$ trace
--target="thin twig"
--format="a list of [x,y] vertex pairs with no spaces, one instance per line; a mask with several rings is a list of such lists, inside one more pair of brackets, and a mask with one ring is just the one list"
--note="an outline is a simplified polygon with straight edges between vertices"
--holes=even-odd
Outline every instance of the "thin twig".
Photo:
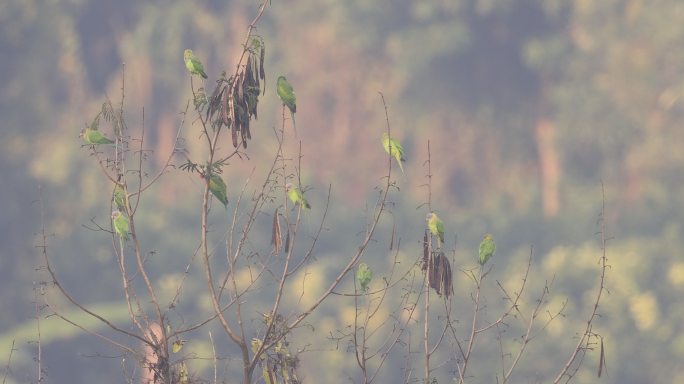
[[598,315],[598,311],[600,300],[605,289],[605,282],[607,267],[606,245],[607,241],[606,235],[605,216],[605,189],[602,182],[602,202],[600,216],[600,237],[602,253],[600,260],[601,268],[599,278],[599,285],[598,289],[592,310],[587,320],[586,326],[584,331],[568,360],[552,383],[557,384],[568,372],[573,363],[581,352],[587,350],[583,345],[588,344],[590,337],[595,334],[592,331],[593,323]]
[[5,371],[3,377],[2,384],[5,384],[8,375],[10,370],[11,361],[13,353],[15,350],[15,339],[13,339],[12,342],[7,362],[5,367]]

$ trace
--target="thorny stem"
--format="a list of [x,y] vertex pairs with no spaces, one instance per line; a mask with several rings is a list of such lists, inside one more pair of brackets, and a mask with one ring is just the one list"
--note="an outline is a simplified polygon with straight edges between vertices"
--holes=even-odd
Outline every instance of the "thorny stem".
[[543,289],[542,293],[537,301],[537,304],[533,311],[527,326],[526,332],[522,338],[520,349],[519,349],[508,370],[505,374],[503,378],[503,384],[507,383],[514,369],[517,365],[525,350],[531,338],[530,336],[534,322],[539,314],[546,297],[549,291],[548,286],[549,285],[545,285]]
[[[253,364],[250,363],[249,352],[242,323],[242,317],[239,300],[235,300],[237,306],[236,313],[241,333],[240,336],[233,330],[223,313],[215,287],[209,259],[208,239],[209,185],[210,176],[208,173],[205,178],[205,185],[203,197],[201,220],[201,240],[204,270],[210,296],[214,310],[223,328],[226,332],[231,340],[240,347],[243,366],[243,383],[250,384],[253,368]],[[256,16],[250,24],[248,30],[244,45],[244,49],[236,67],[236,75],[246,54],[249,39],[257,23],[262,16],[268,1],[263,1]],[[203,129],[208,141],[209,151],[208,165],[212,165],[216,152],[216,147],[221,128],[216,129],[212,139],[209,135],[206,123],[200,113],[200,119],[203,126]],[[235,261],[242,245],[239,245],[231,264],[231,272]],[[248,229],[246,227],[242,237],[245,238]],[[237,290],[234,278],[233,279],[233,288]],[[255,218],[254,215],[251,218],[252,222]],[[232,91],[228,93],[232,96]],[[231,114],[235,113],[231,109]],[[234,153],[238,153],[236,148]],[[211,172],[210,168],[206,171]],[[234,117],[231,121],[235,121]]]
[[[356,361],[362,372],[364,379],[364,383],[371,383],[380,371],[390,351],[398,341],[406,328],[400,327],[396,334],[388,336],[387,340],[374,352],[369,355],[367,344],[376,331],[387,325],[385,321],[374,330],[369,330],[370,322],[373,317],[377,315],[390,290],[392,281],[398,264],[397,259],[399,246],[398,245],[394,257],[394,262],[391,271],[385,281],[385,286],[379,290],[380,296],[378,299],[370,299],[374,296],[373,292],[368,291],[360,293],[357,290],[356,280],[355,279],[353,297],[355,306],[354,327],[352,333],[352,339],[354,347]],[[381,355],[380,362],[374,366],[375,371],[369,377],[368,370],[368,361],[379,354]],[[359,320],[360,312],[359,299],[362,295],[366,303],[363,321],[363,325],[359,327]],[[414,305],[407,320],[407,323],[411,318],[416,306]],[[361,332],[360,341],[359,340],[359,331]],[[404,308],[401,304],[399,308]],[[381,349],[386,348],[384,352]]]
[[[159,301],[154,288],[144,265],[144,259],[142,255],[142,252],[135,228],[134,211],[129,213],[129,220],[131,236],[133,240],[137,265],[140,273],[146,286],[156,313],[157,320],[162,328],[162,333],[165,333],[164,320]],[[140,193],[140,188],[143,182],[142,164],[143,160],[143,149],[145,134],[145,118],[144,109],[143,107],[142,123],[140,139],[138,171],[138,193]],[[163,351],[167,351],[167,341],[166,337],[162,337]],[[140,201],[140,195],[138,195],[136,206]],[[123,242],[121,242],[121,248],[123,253]]]
[[[430,367],[429,333],[429,329],[430,291],[429,278],[431,271],[430,263],[428,260],[426,271],[424,278],[424,284],[423,288],[425,292],[424,324],[424,332],[423,336],[424,350],[425,357],[424,358],[424,379],[425,383],[429,383]],[[431,236],[427,239],[429,243],[428,248],[428,257],[432,257],[432,251]]]
[[480,308],[480,297],[482,274],[482,268],[479,268],[479,275],[476,280],[476,289],[475,291],[473,315],[470,334],[464,357],[463,365],[459,368],[459,372],[461,377],[459,382],[463,384],[463,379],[466,375],[466,371],[476,335],[476,331],[477,319]]
[[[374,234],[381,217],[386,208],[385,207],[391,185],[391,179],[388,177],[385,184],[384,189],[381,195],[380,202],[373,218],[370,226],[367,230],[365,237],[358,248],[356,253],[342,269],[331,284],[307,310],[296,317],[293,321],[288,324],[288,329],[293,329],[307,317],[332,293],[346,275],[358,262],[363,255]],[[387,112],[386,105],[383,97],[383,105],[385,105],[386,120],[389,125],[389,118]],[[328,201],[326,204],[326,212],[329,204],[330,194],[328,192]]]
[[[292,234],[290,236],[290,229],[291,225],[289,219],[288,198],[285,194],[285,219],[288,230],[287,236],[292,238],[289,243],[286,253],[285,263],[279,281],[273,306],[269,314],[270,319],[276,319],[277,314],[284,290],[284,285],[291,272],[289,267],[294,251],[294,239],[296,236],[296,230],[300,221],[301,209],[301,205],[297,212],[297,217]],[[278,149],[275,157],[261,190],[264,191],[279,161],[281,162],[281,169],[284,174],[286,167],[282,148],[284,140],[284,131],[285,119],[283,106],[282,124],[280,130],[280,136],[277,131],[275,132],[278,142]],[[254,353],[249,368],[250,375],[251,375],[262,354],[274,345],[282,338],[281,334],[278,338],[273,338],[269,343],[263,342],[260,346]],[[264,341],[266,340],[266,336],[270,336],[276,321],[267,322],[267,328],[264,333]],[[241,244],[246,238],[247,231],[244,231],[241,240]],[[287,180],[287,175],[283,174],[284,184]],[[302,263],[306,261],[309,257],[305,257]],[[254,217],[255,212],[249,217]],[[300,150],[300,160],[301,158],[301,148]],[[264,193],[259,197],[260,200]]]
[[[50,263],[47,251],[47,235],[45,229],[44,208],[41,189],[39,189],[39,199],[41,215],[41,242],[37,247],[41,249],[46,268],[52,280],[52,284],[60,291],[65,298],[83,312],[100,321],[108,326],[115,331],[148,344],[150,343],[143,338],[133,333],[118,327],[103,317],[91,311],[75,300],[61,284],[57,278],[56,274]],[[100,334],[91,332],[60,314],[50,303],[46,301],[46,305],[53,310],[54,314],[69,323],[89,333],[104,339],[116,346],[131,353],[135,353],[135,351],[116,342]]]
[[35,283],[33,288],[34,298],[34,302],[36,314],[36,328],[38,340],[37,341],[37,354],[36,358],[37,366],[37,383],[43,383],[42,360],[42,342],[41,338],[40,307],[38,304],[38,301]]
[[[601,271],[599,277],[599,287],[593,307],[588,319],[583,333],[568,360],[552,383],[557,384],[568,372],[580,353],[585,354],[587,347],[582,345],[588,344],[591,337],[595,335],[592,331],[593,323],[598,315],[598,311],[600,300],[605,289],[605,280],[607,268],[606,243],[607,243],[605,220],[605,189],[602,183],[602,202],[600,216],[600,237],[602,253],[600,259]],[[572,377],[572,373],[568,376]]]
[[[427,260],[427,267],[425,272],[424,281],[425,300],[424,317],[423,343],[424,345],[424,381],[429,384],[430,366],[430,356],[431,354],[429,344],[429,331],[430,295],[430,290],[429,277],[431,274],[431,264],[429,260]],[[428,192],[428,208],[429,212],[432,212],[431,198],[431,182],[432,178],[431,167],[431,159],[430,142],[428,139],[427,146],[427,158],[426,163],[428,168],[428,172],[427,176],[428,180],[427,186]],[[433,257],[432,238],[431,234],[428,238],[428,259]]]
[[13,353],[15,350],[15,344],[16,340],[14,339],[13,338],[12,343],[9,352],[7,363],[5,367],[5,371],[3,377],[2,384],[5,384],[8,375],[10,370],[10,366]]
[[426,177],[428,178],[427,189],[428,187],[428,211],[432,213],[431,184],[432,176],[433,176],[431,172],[431,157],[430,144],[430,140],[428,140],[427,145],[428,157],[427,161],[428,173]]

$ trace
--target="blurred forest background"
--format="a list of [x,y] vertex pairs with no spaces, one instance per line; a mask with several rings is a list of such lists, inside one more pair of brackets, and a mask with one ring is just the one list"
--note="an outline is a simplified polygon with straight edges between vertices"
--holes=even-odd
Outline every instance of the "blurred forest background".
[[[684,5],[680,0],[529,0],[507,1],[481,0],[333,0],[305,1],[273,0],[256,30],[265,40],[267,86],[247,150],[250,159],[232,159],[225,174],[232,203],[250,174],[258,184],[278,145],[272,130],[280,125],[281,105],[275,92],[275,78],[283,73],[294,86],[298,102],[297,125],[302,151],[302,180],[313,208],[303,224],[311,230],[320,218],[331,185],[331,206],[325,231],[315,249],[317,261],[308,268],[307,292],[316,292],[356,247],[388,163],[379,141],[386,123],[379,91],[386,97],[393,133],[408,151],[404,174],[395,175],[399,188],[392,210],[401,244],[400,259],[406,269],[417,259],[425,225],[428,140],[432,159],[432,206],[446,222],[447,240],[455,259],[455,300],[468,312],[472,285],[457,269],[473,267],[482,233],[493,232],[498,242],[492,275],[497,281],[519,281],[531,246],[535,247],[532,274],[538,285],[555,278],[550,302],[569,301],[565,314],[533,340],[515,382],[544,382],[565,362],[589,313],[596,288],[601,250],[597,234],[604,184],[608,235],[608,293],[603,299],[595,329],[605,337],[608,376],[596,379],[597,351],[589,355],[577,381],[616,383],[684,383],[684,259],[682,255],[684,204]],[[191,47],[209,73],[208,89],[223,70],[233,70],[248,26],[259,4],[255,1],[179,1],[5,0],[0,5],[1,218],[0,279],[0,363],[5,365],[14,339],[10,380],[33,381],[37,348],[35,284],[43,279],[37,234],[41,223],[38,187],[42,186],[50,253],[62,281],[81,302],[125,324],[126,316],[110,236],[83,228],[92,220],[108,224],[110,186],[77,136],[107,98],[119,102],[125,62],[125,114],[131,134],[139,134],[144,120],[148,170],[158,169],[169,155],[186,105],[192,96],[181,52]],[[159,287],[172,286],[198,244],[202,181],[186,172],[171,171],[145,196],[139,216],[142,246],[155,253],[149,261]],[[41,340],[47,382],[117,382],[121,374],[115,349],[61,321],[43,318]],[[291,338],[291,349],[304,348],[300,373],[306,382],[316,382],[323,371],[327,382],[353,382],[353,356],[325,337],[347,325],[351,301],[335,297],[308,321],[316,327]],[[380,277],[392,258],[387,244],[394,223],[383,219],[378,242],[366,259]],[[183,312],[211,311],[201,296],[206,283],[191,274],[181,301]],[[493,382],[487,368],[499,361],[496,339],[489,354],[484,347],[475,364],[472,382]],[[187,152],[198,155],[199,133],[190,114],[181,132]],[[200,357],[212,356],[205,332],[188,343]],[[386,367],[382,382],[397,382],[401,355]],[[251,241],[269,243],[268,217]],[[456,374],[447,364],[439,372],[439,383],[448,383]],[[73,316],[96,329],[101,326],[74,312]],[[195,369],[210,369],[212,362],[198,359]],[[501,300],[494,288],[488,299],[493,304]],[[298,143],[289,139],[290,154],[298,151]]]

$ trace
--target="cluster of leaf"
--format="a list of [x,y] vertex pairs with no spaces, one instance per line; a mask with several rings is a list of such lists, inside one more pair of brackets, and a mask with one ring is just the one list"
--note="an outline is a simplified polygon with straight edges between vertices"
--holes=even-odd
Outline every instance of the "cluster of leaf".
[[290,352],[285,335],[289,332],[285,319],[280,315],[273,317],[264,314],[264,322],[269,330],[267,335],[263,339],[253,338],[251,344],[254,353],[261,349],[264,343],[273,345],[264,351],[260,357],[259,364],[262,369],[262,376],[265,383],[270,384],[282,383],[285,384],[295,384],[301,382],[297,376],[296,371],[299,361],[298,357]]
[[425,231],[423,246],[423,256],[421,265],[421,269],[428,272],[428,282],[430,287],[434,289],[439,296],[443,294],[447,297],[453,294],[452,273],[450,262],[444,253],[440,250],[435,251],[431,249],[431,246],[428,240],[429,236],[428,232]]
[[199,173],[203,177],[207,177],[207,175],[220,175],[222,172],[222,168],[225,164],[227,160],[223,159],[219,160],[207,165],[198,164],[193,162],[188,159],[185,163],[179,166],[180,169],[188,172],[195,173]]
[[[122,110],[116,110],[108,98],[103,104],[100,113],[94,118],[99,122],[100,115],[108,122],[112,124],[115,135],[119,137],[122,135],[125,130],[125,122],[122,115],[121,116]],[[93,124],[97,126],[94,120]]]
[[114,132],[117,137],[121,137],[123,132],[125,129],[125,123],[120,110],[115,109],[110,100],[108,98],[102,105],[100,112],[97,113],[89,126],[89,128],[96,131],[99,130],[100,120],[103,119],[111,124]]
[[[250,126],[251,118],[257,119],[258,96],[262,90],[261,85],[265,78],[264,62],[265,48],[263,38],[255,36],[251,38],[248,47],[246,47],[247,61],[245,65],[239,68],[236,74],[227,79],[225,71],[217,83],[216,87],[208,101],[208,107],[206,111],[206,118],[211,124],[214,129],[218,129],[222,126],[228,127],[231,132],[233,147],[238,148],[240,141],[245,149],[247,145],[247,140],[251,139]],[[265,92],[265,85],[262,91]]]

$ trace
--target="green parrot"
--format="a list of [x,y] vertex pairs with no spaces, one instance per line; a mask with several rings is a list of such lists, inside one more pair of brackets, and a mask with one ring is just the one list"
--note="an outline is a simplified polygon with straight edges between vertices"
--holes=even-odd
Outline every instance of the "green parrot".
[[296,125],[295,121],[296,105],[296,98],[295,93],[291,84],[287,80],[284,76],[279,76],[277,80],[277,93],[283,103],[287,106],[290,111],[294,129],[296,135]]
[[115,231],[123,240],[128,240],[129,224],[128,220],[123,213],[117,210],[114,210],[111,215],[112,220]]
[[174,353],[178,353],[182,348],[185,341],[183,340],[177,339],[179,340],[175,340],[172,344],[172,352]]
[[[227,188],[225,183],[219,175],[212,174],[210,178],[209,185],[209,189],[212,194],[227,208],[228,201],[227,196]],[[203,175],[200,176],[204,179],[206,177]]]
[[479,264],[484,266],[487,261],[495,254],[496,246],[493,237],[490,233],[486,233],[479,247]]
[[369,284],[373,277],[373,273],[371,269],[368,265],[364,263],[359,263],[357,271],[357,279],[362,291],[367,292]]
[[391,156],[395,158],[399,166],[403,174],[403,167],[402,162],[406,161],[405,160],[404,155],[404,150],[402,146],[396,139],[392,138],[390,138],[386,131],[383,135],[382,144],[386,152]]
[[126,199],[125,192],[122,185],[117,183],[115,186],[113,193],[113,200],[118,210],[124,212],[126,211],[125,204]]
[[438,243],[440,247],[443,242],[444,244],[444,224],[442,220],[438,217],[436,213],[430,211],[426,217],[428,228],[433,235],[438,237]]
[[185,49],[184,54],[184,61],[187,68],[191,74],[199,75],[205,79],[208,77],[204,71],[203,64],[198,60],[191,49]]
[[108,144],[112,144],[115,142],[108,138],[103,134],[99,130],[93,129],[86,125],[86,127],[81,132],[79,136],[83,138],[86,143],[91,145]]
[[286,183],[286,191],[289,198],[293,204],[302,206],[307,209],[311,209],[311,206],[307,200],[304,196],[300,188],[294,186],[290,183]]

